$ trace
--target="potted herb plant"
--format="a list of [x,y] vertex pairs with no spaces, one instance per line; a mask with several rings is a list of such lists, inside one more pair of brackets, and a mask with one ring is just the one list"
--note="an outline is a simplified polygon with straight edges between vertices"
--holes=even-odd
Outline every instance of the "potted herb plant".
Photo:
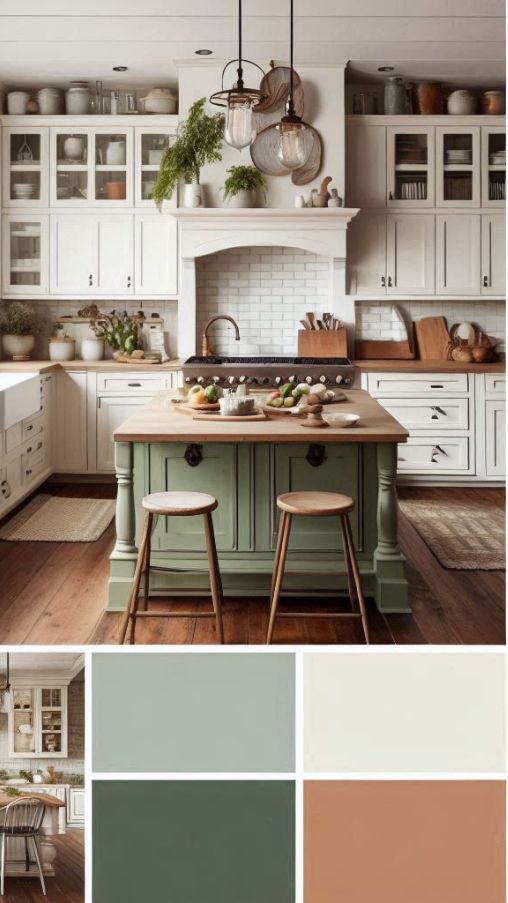
[[194,207],[202,205],[202,193],[200,183],[201,168],[206,164],[218,162],[222,159],[221,149],[224,127],[224,118],[222,114],[207,115],[203,110],[207,99],[203,97],[191,106],[187,119],[179,127],[175,143],[165,150],[152,194],[153,199],[159,208],[165,199],[170,199],[180,179],[184,179],[185,185],[183,199],[183,207]]
[[225,181],[223,191],[225,201],[229,207],[242,208],[254,207],[259,205],[260,194],[265,202],[266,200],[266,182],[262,173],[252,165],[239,165],[230,167],[227,171],[228,175]]
[[126,311],[118,315],[114,309],[110,315],[101,314],[99,318],[91,320],[90,326],[96,337],[102,339],[112,348],[114,357],[125,354],[131,355],[138,347],[138,324],[136,320],[128,315]]
[[14,301],[0,308],[0,331],[2,335],[2,344],[5,354],[15,359],[27,360],[34,347],[36,334],[41,330],[38,318],[33,308],[25,303]]

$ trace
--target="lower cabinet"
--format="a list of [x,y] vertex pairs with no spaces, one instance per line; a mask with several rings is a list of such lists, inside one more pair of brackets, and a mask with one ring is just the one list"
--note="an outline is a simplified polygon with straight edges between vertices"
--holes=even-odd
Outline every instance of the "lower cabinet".
[[114,472],[115,467],[114,456],[114,443],[112,439],[114,431],[140,407],[144,405],[149,401],[151,396],[123,397],[97,396],[96,443],[96,469],[100,472]]
[[80,827],[84,825],[85,821],[85,792],[84,788],[72,786],[68,788],[67,799],[67,824],[71,827]]
[[485,463],[487,476],[503,478],[505,474],[506,450],[506,420],[505,401],[496,399],[486,399],[485,403],[486,445],[486,456]]
[[64,473],[86,473],[88,468],[87,439],[87,372],[61,371],[57,373],[56,384],[55,450],[54,459],[54,471]]

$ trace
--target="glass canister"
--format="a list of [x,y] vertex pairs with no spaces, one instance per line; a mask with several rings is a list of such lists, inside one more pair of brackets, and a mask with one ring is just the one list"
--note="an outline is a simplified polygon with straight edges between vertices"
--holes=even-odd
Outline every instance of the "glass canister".
[[385,84],[384,93],[384,113],[387,115],[396,115],[407,114],[409,111],[407,86],[403,78],[399,75],[388,76]]
[[87,115],[90,111],[90,93],[86,82],[82,82],[74,81],[66,92],[65,98],[66,112],[69,115]]

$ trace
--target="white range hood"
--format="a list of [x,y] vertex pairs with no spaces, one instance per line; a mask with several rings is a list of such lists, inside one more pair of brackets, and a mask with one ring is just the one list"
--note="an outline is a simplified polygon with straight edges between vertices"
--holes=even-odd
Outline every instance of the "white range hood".
[[348,224],[358,212],[358,208],[288,209],[255,208],[243,209],[219,208],[179,208],[171,212],[178,221],[179,270],[178,339],[179,357],[187,357],[196,353],[196,258],[233,248],[246,247],[294,247],[319,255],[329,261],[329,310],[337,316],[351,329],[354,325],[354,300],[346,295],[346,236]]

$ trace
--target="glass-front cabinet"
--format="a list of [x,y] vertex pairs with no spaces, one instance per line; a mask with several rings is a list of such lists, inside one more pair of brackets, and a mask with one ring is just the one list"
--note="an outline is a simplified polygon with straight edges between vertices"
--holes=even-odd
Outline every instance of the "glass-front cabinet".
[[467,207],[480,207],[480,127],[449,126],[436,128],[436,187],[437,197],[436,202],[438,206]]
[[15,687],[13,689],[14,704],[13,709],[9,714],[9,755],[13,757],[67,758],[67,687],[57,686]]
[[74,130],[57,128],[51,129],[50,205],[66,207],[94,206],[127,207],[133,206],[133,128],[119,128],[97,127],[93,128],[81,128]]
[[36,128],[12,127],[3,129],[3,157],[4,161],[3,198],[2,203],[4,207],[36,207],[47,206],[48,200],[48,127]]
[[502,127],[496,127],[482,126],[482,207],[495,207],[504,206],[506,199],[506,130]]
[[34,214],[20,214],[8,214],[3,217],[2,239],[3,247],[2,286],[4,294],[45,294],[48,290],[48,227],[49,219],[47,215],[38,216]]
[[432,128],[416,126],[407,128],[399,127],[387,127],[387,174],[388,178],[387,189],[387,207],[423,207],[434,206],[434,137]]
[[[136,162],[135,179],[135,205],[147,208],[153,208],[152,192],[164,152],[174,140],[175,130],[164,130],[159,127],[144,127],[135,129],[135,158]],[[164,202],[164,207],[175,207],[177,202],[176,190],[171,200]]]

